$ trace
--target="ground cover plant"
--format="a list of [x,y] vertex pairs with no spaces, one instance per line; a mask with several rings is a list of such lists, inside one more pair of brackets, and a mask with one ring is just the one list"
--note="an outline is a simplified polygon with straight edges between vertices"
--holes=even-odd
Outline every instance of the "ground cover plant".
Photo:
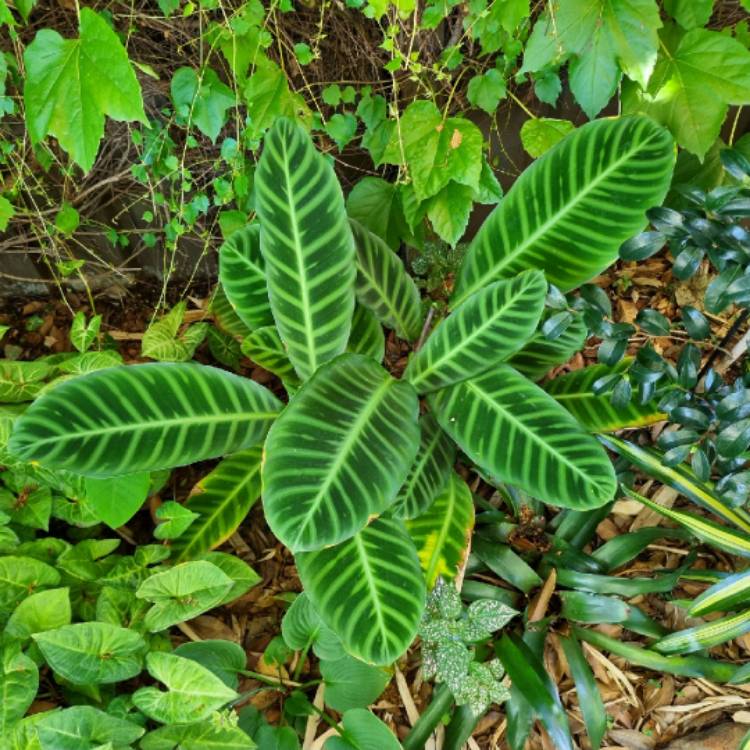
[[[745,707],[748,577],[742,560],[750,555],[748,384],[745,370],[750,149],[742,106],[750,101],[750,33],[742,3],[572,0],[450,3],[183,3],[67,5],[0,1],[2,154],[0,271],[13,280],[16,255],[36,255],[34,271],[60,298],[63,324],[26,299],[0,319],[0,509],[1,745],[16,749],[114,748],[396,750],[428,747],[599,748],[608,743],[650,748],[698,725],[706,710],[680,711],[681,694],[708,685],[724,706]],[[143,259],[157,278],[133,331],[119,331],[105,301]]]

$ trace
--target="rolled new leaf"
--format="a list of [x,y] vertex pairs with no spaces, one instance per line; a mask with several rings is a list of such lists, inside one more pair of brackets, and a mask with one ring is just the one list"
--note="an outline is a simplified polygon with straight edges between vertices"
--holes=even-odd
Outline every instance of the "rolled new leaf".
[[349,336],[354,303],[355,258],[354,243],[347,217],[342,192],[331,165],[316,149],[302,126],[287,118],[279,118],[265,136],[263,151],[255,176],[256,205],[261,224],[260,247],[265,262],[269,298],[273,316],[291,362],[302,380],[310,377],[318,367],[345,350]]
[[416,393],[408,383],[395,380],[373,360],[362,355],[344,354],[320,368],[295,396],[271,430],[265,444],[265,460],[262,472],[264,509],[267,521],[275,535],[294,552],[314,550],[346,540],[365,526],[370,518],[381,513],[392,504],[414,458],[419,444],[418,403]]
[[425,604],[425,584],[416,550],[402,522],[381,517],[343,543],[317,551],[298,554],[295,559],[304,589],[321,618],[340,638],[349,653],[369,663],[384,665],[392,663],[404,653],[415,637]]
[[404,375],[420,393],[432,391],[472,377],[483,372],[519,351],[532,336],[543,312],[547,286],[543,272],[531,271],[512,279],[496,282],[474,294],[438,325],[425,344],[412,358]]
[[599,507],[612,498],[616,488],[615,474],[607,454],[587,432],[550,396],[508,365],[503,364],[484,374],[430,394],[429,403],[440,425],[478,466],[491,475],[553,505],[578,509]]
[[660,204],[669,188],[675,157],[674,143],[668,131],[646,117],[622,117],[594,121],[572,132],[524,171],[503,200],[491,213],[472,242],[458,277],[453,302],[455,307],[484,286],[501,278],[508,278],[530,268],[543,270],[550,282],[565,292],[593,278],[617,258],[619,246],[642,229],[646,223],[645,211]]
[[219,277],[223,290],[233,309],[242,322],[252,330],[269,325],[273,323],[266,282],[265,264],[260,249],[260,224],[254,223],[246,226],[233,233],[221,246],[219,252]]
[[34,402],[16,423],[9,443],[11,453],[25,460],[35,460],[50,468],[65,469],[87,476],[104,477],[180,466],[238,451],[261,441],[281,409],[281,403],[265,388],[253,381],[216,368],[193,364],[163,364],[159,363],[109,368],[69,380],[55,387]]

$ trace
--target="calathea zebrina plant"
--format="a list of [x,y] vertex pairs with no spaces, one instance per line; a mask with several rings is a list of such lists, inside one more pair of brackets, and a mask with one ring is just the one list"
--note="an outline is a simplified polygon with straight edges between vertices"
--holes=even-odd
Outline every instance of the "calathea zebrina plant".
[[265,441],[263,451],[247,451],[247,475],[261,474],[264,512],[272,531],[294,554],[309,601],[351,654],[375,664],[390,663],[404,652],[417,632],[427,591],[439,575],[450,578],[461,564],[473,518],[472,492],[452,468],[457,446],[484,474],[557,506],[584,509],[604,505],[615,493],[615,477],[607,453],[563,407],[508,362],[514,356],[533,370],[533,355],[522,351],[529,340],[535,347],[549,280],[565,292],[596,275],[616,258],[620,244],[643,227],[645,210],[661,202],[669,183],[674,153],[670,135],[646,118],[622,118],[594,122],[578,129],[530,167],[486,222],[470,248],[458,280],[451,313],[438,323],[399,381],[383,367],[383,324],[407,342],[418,340],[423,325],[419,295],[400,258],[380,238],[347,219],[343,195],[330,164],[299,125],[280,119],[265,139],[255,178],[257,222],[232,235],[220,251],[220,278],[226,295],[250,331],[244,350],[281,377],[290,395],[286,405],[257,382],[199,364],[147,364],[107,369],[63,382],[44,393],[16,422],[9,447],[19,457],[91,477],[113,477],[168,468],[241,451]]

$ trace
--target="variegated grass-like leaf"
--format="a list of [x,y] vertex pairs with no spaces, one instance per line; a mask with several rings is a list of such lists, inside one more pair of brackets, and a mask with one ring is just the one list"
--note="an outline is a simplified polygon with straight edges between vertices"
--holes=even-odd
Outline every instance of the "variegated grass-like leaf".
[[716,620],[694,627],[672,633],[662,638],[651,646],[654,650],[664,654],[684,654],[708,649],[739,637],[750,631],[750,609],[737,614]]
[[547,285],[543,274],[538,271],[528,271],[511,280],[498,281],[479,291],[467,299],[448,317],[439,324],[422,347],[411,359],[404,375],[420,393],[432,391],[472,377],[505,360],[520,349],[534,333],[544,308]]
[[548,395],[509,366],[502,364],[485,374],[430,394],[428,401],[439,423],[469,457],[491,475],[518,487],[533,496],[558,506],[583,509],[601,506],[613,497],[616,487],[616,479],[610,460],[594,438],[587,434],[565,410]]
[[416,634],[425,604],[425,584],[415,547],[402,522],[392,519],[380,518],[361,530],[353,537],[335,546],[296,555],[296,562],[304,588],[322,619],[341,639],[348,652],[369,663],[389,665],[406,651]]
[[83,475],[101,477],[170,468],[237,451],[260,442],[282,405],[267,389],[252,381],[216,368],[193,364],[146,364],[106,369],[66,381],[44,394],[15,423],[8,450],[24,460],[35,460],[50,468],[65,469]]
[[409,341],[417,340],[421,331],[421,303],[419,293],[414,282],[407,272],[402,261],[388,246],[384,241],[354,220],[350,220],[356,246],[357,260],[356,294],[359,302],[373,311],[381,323],[396,331],[399,337]]
[[261,222],[260,248],[265,261],[268,292],[274,320],[293,366],[303,380],[311,376],[319,366],[344,351],[349,338],[354,302],[355,259],[354,242],[346,214],[343,196],[332,166],[315,148],[309,136],[301,125],[287,118],[279,118],[267,133],[255,178],[257,212]]
[[415,544],[425,577],[428,590],[432,588],[439,576],[449,580],[455,578],[468,553],[468,544],[474,522],[474,508],[471,492],[465,482],[457,474],[452,473],[447,484],[424,513],[412,520],[406,522],[407,529]]
[[688,610],[690,615],[694,617],[699,617],[712,612],[720,611],[724,612],[735,611],[741,607],[750,605],[750,571],[745,570],[720,580],[705,591],[692,602]]
[[530,268],[544,270],[549,281],[563,291],[572,289],[594,277],[617,258],[619,246],[642,229],[646,222],[645,211],[660,204],[669,188],[675,157],[674,143],[668,131],[646,117],[621,117],[597,120],[575,130],[525,170],[498,206],[489,216],[472,242],[458,277],[452,304],[456,306],[482,287],[501,278],[508,278]]
[[455,445],[441,428],[433,416],[428,411],[420,419],[420,443],[416,457],[391,509],[391,513],[395,518],[410,519],[419,516],[427,509],[447,482],[454,464],[456,455]]
[[266,518],[274,534],[294,552],[318,549],[350,538],[365,525],[370,517],[381,513],[392,504],[416,453],[419,441],[417,395],[408,383],[395,380],[374,361],[361,355],[345,354],[320,368],[296,395],[273,426],[266,441],[263,471],[263,500]]
[[171,542],[175,562],[198,559],[227,540],[240,525],[261,494],[261,480],[260,476],[262,447],[258,445],[226,457],[207,475],[199,481],[184,504],[185,509],[198,514],[186,532]]
[[726,503],[714,492],[711,484],[698,479],[689,467],[682,465],[672,467],[666,466],[662,460],[662,454],[658,450],[642,447],[613,435],[606,436],[599,439],[607,447],[626,458],[643,471],[679,492],[698,505],[714,513],[725,521],[733,524],[745,532],[750,533],[750,522],[744,509],[732,507]]
[[219,278],[225,294],[237,315],[247,327],[253,330],[273,323],[266,282],[265,264],[260,249],[260,225],[254,222],[233,233],[221,246],[219,252]]
[[600,395],[593,394],[593,385],[598,379],[626,368],[629,362],[624,360],[614,368],[602,364],[589,366],[554,379],[544,389],[574,416],[576,420],[592,433],[613,432],[621,429],[645,426],[666,419],[666,414],[660,411],[655,400],[642,405],[632,399],[625,407],[617,408],[610,402],[611,391]]

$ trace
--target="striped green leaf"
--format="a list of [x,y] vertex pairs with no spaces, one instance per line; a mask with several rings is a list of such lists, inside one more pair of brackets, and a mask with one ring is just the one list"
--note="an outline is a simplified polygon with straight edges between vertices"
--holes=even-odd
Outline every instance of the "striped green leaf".
[[219,277],[224,293],[241,321],[252,330],[273,323],[266,282],[265,265],[260,248],[260,225],[254,222],[233,233],[222,245],[219,250]]
[[287,388],[297,389],[301,382],[290,361],[282,341],[275,326],[266,326],[255,330],[244,339],[241,345],[241,352],[252,361],[280,378]]
[[531,495],[557,506],[583,509],[601,506],[613,497],[616,487],[615,475],[609,458],[593,438],[584,431],[569,414],[541,389],[507,365],[499,365],[488,373],[431,394],[428,400],[441,426],[479,467],[491,475],[520,488]]
[[416,547],[428,589],[432,589],[438,577],[450,580],[456,577],[468,553],[468,545],[474,523],[474,508],[471,492],[465,482],[457,474],[452,473],[446,485],[426,511],[418,517],[406,522],[406,527]]
[[746,611],[701,625],[669,634],[652,645],[654,650],[664,654],[684,654],[708,649],[734,639],[750,631],[750,609]]
[[345,350],[349,336],[354,303],[355,254],[354,243],[346,214],[343,196],[331,164],[318,152],[302,126],[287,118],[279,118],[267,134],[255,178],[256,206],[261,225],[260,248],[265,262],[269,297],[274,319],[291,361],[300,377],[305,380],[321,365]]
[[404,519],[414,518],[424,513],[447,482],[455,462],[456,452],[455,446],[430,413],[425,413],[420,419],[420,442],[417,454],[404,483],[399,491],[391,512],[394,517]]
[[214,318],[215,323],[221,330],[234,337],[241,338],[249,334],[250,330],[240,319],[228,299],[221,285],[217,284],[214,289],[209,305],[209,309]]
[[380,323],[373,313],[367,308],[361,305],[356,305],[354,312],[350,337],[347,347],[348,352],[365,355],[381,363],[385,353],[385,336]]
[[750,558],[750,536],[696,515],[664,507],[633,491],[623,486],[624,493],[633,499],[637,500],[663,516],[676,522],[692,532],[696,537],[709,544],[714,545],[728,552],[744,557]]
[[644,426],[666,419],[666,414],[660,411],[656,401],[651,401],[646,404],[640,404],[635,400],[631,400],[624,408],[617,408],[610,402],[611,391],[596,396],[593,391],[593,384],[600,378],[627,368],[629,361],[623,360],[614,368],[602,364],[586,367],[554,379],[544,389],[559,403],[563,406],[588,430],[595,433],[611,432],[626,428],[632,428]]
[[635,444],[612,435],[599,438],[602,443],[613,451],[630,460],[633,464],[652,477],[666,484],[698,505],[712,512],[722,519],[736,526],[746,532],[750,533],[750,521],[742,508],[732,508],[718,497],[710,483],[701,481],[685,464],[674,467],[665,466],[662,459],[663,453],[655,449],[641,447]]
[[689,608],[689,615],[696,617],[718,611],[724,612],[735,611],[741,607],[750,605],[750,571],[745,571],[729,576],[711,586],[693,601]]
[[642,229],[646,222],[645,211],[661,204],[669,188],[675,157],[675,148],[669,132],[646,117],[624,117],[596,120],[572,132],[529,167],[483,224],[470,246],[457,280],[453,301],[455,307],[482,287],[501,278],[508,278],[530,268],[544,270],[549,281],[565,292],[593,278],[617,258],[619,246]]
[[16,421],[9,445],[10,451],[23,460],[35,460],[50,468],[65,469],[87,476],[101,477],[170,468],[234,452],[259,443],[282,407],[280,402],[266,389],[253,381],[216,368],[193,364],[145,364],[106,369],[69,380],[46,392]]
[[369,663],[381,665],[390,664],[404,653],[415,637],[425,604],[425,583],[415,547],[402,522],[381,517],[343,543],[317,551],[298,554],[295,559],[304,589],[322,619],[340,638],[349,653]]
[[198,515],[186,531],[171,543],[175,562],[198,559],[227,540],[237,529],[260,496],[261,490],[260,474],[262,450],[261,446],[255,446],[227,457],[196,484],[184,505],[186,509]]
[[418,403],[416,393],[408,383],[395,380],[373,360],[362,355],[344,354],[320,368],[296,395],[273,426],[266,441],[263,471],[263,498],[266,520],[276,536],[294,552],[313,550],[348,539],[365,526],[369,518],[382,512],[392,504],[407,474],[419,444]]
[[388,246],[384,241],[354,220],[350,220],[355,241],[357,260],[356,293],[359,302],[373,311],[380,322],[392,329],[403,339],[410,341],[416,340],[421,332],[422,317],[419,292],[414,282],[407,272],[402,261]]
[[582,316],[576,316],[566,330],[556,339],[550,340],[540,331],[536,333],[524,347],[509,360],[509,364],[532,380],[537,381],[543,378],[552,368],[567,362],[578,352],[583,348],[588,332]]
[[543,273],[537,271],[528,271],[511,280],[498,281],[479,291],[457,307],[453,313],[439,324],[421,349],[412,357],[404,375],[420,393],[432,391],[472,377],[503,361],[521,349],[534,332],[544,309],[547,286]]

